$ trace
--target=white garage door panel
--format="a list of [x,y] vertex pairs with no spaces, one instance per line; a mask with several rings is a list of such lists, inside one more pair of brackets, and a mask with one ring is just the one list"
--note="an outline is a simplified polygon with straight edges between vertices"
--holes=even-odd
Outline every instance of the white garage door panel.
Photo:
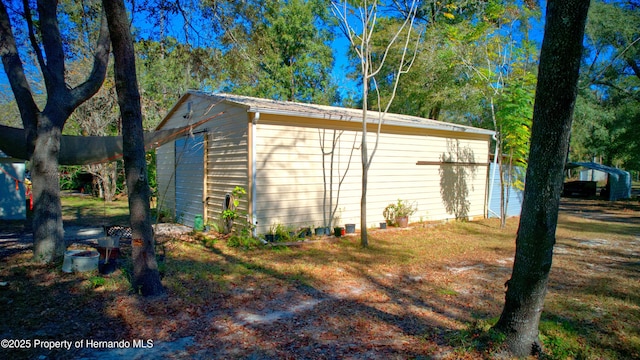
[[179,222],[188,226],[193,226],[195,215],[203,215],[203,198],[204,160],[204,138],[203,134],[196,134],[196,135],[176,140],[175,154],[176,158],[176,217]]

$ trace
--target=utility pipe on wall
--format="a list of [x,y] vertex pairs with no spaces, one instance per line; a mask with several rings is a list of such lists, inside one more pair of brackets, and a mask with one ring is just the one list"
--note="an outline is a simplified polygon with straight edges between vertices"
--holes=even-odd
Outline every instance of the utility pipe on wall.
[[256,187],[257,174],[256,147],[256,132],[257,124],[260,118],[260,112],[255,112],[252,120],[251,127],[251,149],[248,151],[251,151],[251,224],[253,225],[252,234],[255,237],[257,237],[257,232],[256,199],[257,190]]
[[497,166],[498,152],[498,150],[499,142],[495,132],[492,136],[493,140],[497,141],[496,142],[496,145],[494,155],[494,164],[493,168],[490,182],[489,187],[489,192],[487,202],[487,217],[489,217],[489,213],[494,213],[492,214],[496,215],[499,219],[501,216],[495,212],[491,210],[490,206],[492,198],[492,192],[494,184],[495,178],[495,174]]

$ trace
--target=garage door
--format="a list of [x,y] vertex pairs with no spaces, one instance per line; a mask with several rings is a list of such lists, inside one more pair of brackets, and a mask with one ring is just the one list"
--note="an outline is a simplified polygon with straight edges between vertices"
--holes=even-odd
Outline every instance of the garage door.
[[176,218],[179,223],[193,227],[195,215],[203,215],[203,193],[204,171],[204,133],[194,135],[176,140],[175,152],[176,176]]

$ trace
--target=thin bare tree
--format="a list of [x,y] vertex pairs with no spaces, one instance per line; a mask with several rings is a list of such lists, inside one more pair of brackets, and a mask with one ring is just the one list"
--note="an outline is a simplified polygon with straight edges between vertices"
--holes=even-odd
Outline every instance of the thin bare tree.
[[[367,220],[367,195],[368,171],[377,149],[380,132],[386,115],[394,99],[401,75],[409,71],[414,61],[418,46],[410,57],[410,45],[413,39],[413,31],[418,2],[412,1],[407,12],[403,15],[404,19],[383,50],[381,54],[377,52],[378,47],[374,42],[378,17],[378,0],[365,0],[358,2],[356,7],[346,0],[339,2],[332,2],[332,12],[339,20],[341,28],[348,39],[352,49],[358,57],[362,79],[362,129],[361,146],[362,182],[360,215],[361,227],[361,246],[368,247]],[[393,82],[392,92],[383,105],[377,84],[376,77],[384,67],[389,53],[403,38],[400,58],[398,62]],[[376,92],[378,110],[375,114],[373,124],[377,125],[376,129],[374,147],[369,155],[367,134],[369,125],[369,95],[371,90]],[[420,38],[418,35],[415,39],[416,46]]]

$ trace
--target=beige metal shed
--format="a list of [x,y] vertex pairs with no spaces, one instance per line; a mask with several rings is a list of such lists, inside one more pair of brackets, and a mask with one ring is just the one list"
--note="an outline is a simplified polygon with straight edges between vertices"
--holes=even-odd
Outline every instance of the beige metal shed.
[[[185,94],[171,110],[157,128],[162,130],[176,128],[206,120],[187,136],[157,148],[158,204],[182,223],[192,226],[195,216],[203,215],[206,221],[217,221],[225,205],[225,199],[237,185],[247,189],[248,196],[241,205],[248,213],[258,233],[265,233],[273,223],[301,227],[348,223],[360,224],[361,159],[360,154],[362,110],[269,100],[226,94],[213,94],[193,91]],[[375,226],[384,221],[383,210],[388,204],[401,199],[415,203],[418,209],[410,221],[428,221],[461,218],[483,218],[486,211],[487,175],[490,143],[493,131],[397,114],[387,114],[381,128],[378,147],[369,171],[368,200],[368,226]],[[378,122],[378,112],[368,112],[369,146],[373,150]]]

